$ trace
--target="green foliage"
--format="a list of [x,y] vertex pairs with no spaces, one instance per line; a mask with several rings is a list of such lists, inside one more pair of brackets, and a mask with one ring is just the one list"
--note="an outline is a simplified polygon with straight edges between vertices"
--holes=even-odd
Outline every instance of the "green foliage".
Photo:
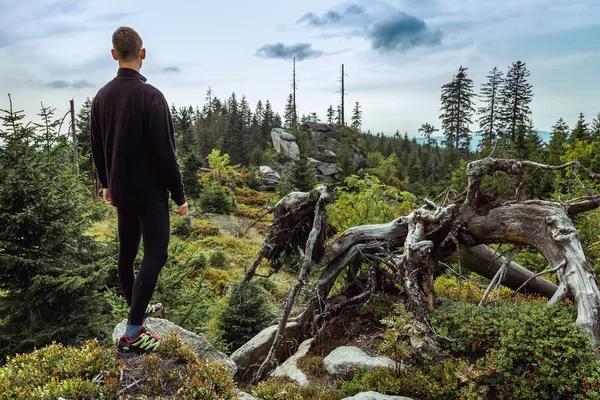
[[239,166],[235,165],[235,166],[230,165],[230,159],[229,155],[225,153],[221,154],[221,150],[213,149],[209,155],[207,156],[207,160],[210,168],[213,170],[209,176],[210,178],[214,179],[222,184],[233,182],[237,174],[235,170]]
[[445,349],[456,355],[482,357],[477,361],[474,376],[475,383],[483,387],[488,387],[493,398],[510,399],[555,398],[590,398],[600,396],[597,392],[600,376],[597,372],[599,365],[591,349],[588,336],[575,323],[575,310],[571,305],[563,304],[549,307],[540,301],[529,304],[523,304],[518,307],[508,306],[485,308],[464,304],[456,304],[436,310],[431,319],[439,336],[450,338],[441,342]]
[[226,304],[219,314],[218,326],[223,332],[223,338],[231,347],[232,351],[240,347],[268,325],[275,315],[274,308],[267,302],[268,298],[268,293],[257,280],[253,280],[247,283],[244,293],[239,293],[239,283],[232,283],[228,291]]
[[208,181],[205,185],[200,195],[199,202],[200,208],[202,212],[207,213],[227,214],[235,212],[236,207],[235,198],[229,189],[223,186],[217,181]]
[[66,344],[78,343],[87,338],[104,335],[102,314],[106,305],[100,292],[107,278],[107,267],[102,250],[85,232],[91,222],[86,218],[84,197],[87,193],[78,177],[73,174],[72,149],[67,137],[58,133],[58,122],[53,119],[53,110],[45,108],[41,113],[44,124],[37,127],[21,124],[22,116],[8,112],[0,117],[4,128],[0,130],[0,139],[6,144],[0,153],[0,255],[0,292],[2,296],[0,303],[0,356],[24,351],[56,341]]
[[194,228],[187,222],[185,218],[171,218],[171,234],[178,236],[182,238],[185,238],[191,235],[194,230]]
[[363,179],[353,175],[345,180],[346,186],[336,188],[337,194],[336,201],[327,207],[328,221],[340,232],[354,226],[369,224],[386,223],[400,216],[405,215],[415,206],[416,197],[410,193],[401,191],[395,188],[382,184],[378,178],[367,176]]
[[359,311],[360,315],[366,315],[371,317],[377,320],[383,319],[393,315],[393,307],[395,300],[395,298],[388,294],[384,293],[377,293],[368,301],[363,305]]
[[313,164],[305,156],[301,155],[298,159],[294,161],[288,175],[282,180],[278,186],[278,192],[283,196],[295,190],[306,192],[312,190],[317,185],[316,170]]
[[311,375],[318,377],[325,376],[327,372],[326,368],[323,362],[323,358],[316,356],[311,356],[306,358],[305,363],[305,370]]
[[[119,371],[113,352],[100,346],[96,341],[89,341],[80,348],[65,347],[59,344],[53,344],[35,351],[29,354],[22,354],[10,359],[0,370],[0,399],[4,400],[56,399],[60,396],[71,399],[106,399],[115,398],[119,389],[118,377]],[[92,379],[99,375],[103,378],[103,385],[92,383]]]
[[468,378],[471,368],[466,360],[458,359],[449,359],[439,363],[425,366],[421,369],[413,368],[407,368],[397,373],[391,368],[366,371],[356,371],[350,381],[338,381],[337,386],[342,392],[344,396],[352,396],[365,391],[372,391],[389,395],[399,395],[426,400],[451,399],[462,397],[468,399],[480,399],[479,395],[486,389],[476,387]]
[[540,303],[521,308],[521,311],[504,320],[498,343],[477,364],[479,369],[478,382],[490,387],[490,391],[501,399],[562,398],[581,398],[600,397],[597,387],[600,382],[599,363],[591,349],[588,335],[574,323],[574,313],[571,307],[561,306],[549,307]]
[[269,380],[261,382],[250,391],[253,395],[263,400],[339,400],[344,397],[341,391],[334,389],[327,389],[316,385],[300,386],[295,383],[285,379],[269,379]]
[[382,335],[382,339],[378,347],[379,351],[389,356],[396,361],[396,367],[398,371],[402,361],[413,358],[417,355],[414,351],[411,341],[423,341],[423,336],[427,329],[415,320],[413,314],[406,310],[405,304],[401,302],[397,302],[393,307],[393,315],[385,318],[380,321],[386,328]]

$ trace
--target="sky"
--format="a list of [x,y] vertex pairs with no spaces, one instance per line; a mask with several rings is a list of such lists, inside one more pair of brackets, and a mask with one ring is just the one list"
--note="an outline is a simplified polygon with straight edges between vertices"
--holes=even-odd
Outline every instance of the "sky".
[[329,105],[338,105],[340,66],[345,65],[347,95],[345,115],[350,115],[355,102],[359,101],[363,114],[363,130],[393,134],[397,130],[415,135],[422,123],[430,123],[439,128],[440,87],[451,79],[461,65],[467,67],[477,92],[489,71],[495,66],[505,72],[514,60],[525,62],[531,74],[529,79],[533,87],[532,117],[536,129],[548,131],[561,116],[572,127],[582,111],[590,121],[600,113],[600,0],[355,0],[348,2],[335,0],[171,1],[83,0],[0,0],[0,110],[9,107],[7,94],[11,94],[14,108],[25,111],[28,119],[34,119],[41,105],[57,108],[57,115],[64,115],[73,97],[77,108],[115,76],[118,66],[110,54],[112,32],[120,26],[131,26],[141,34],[148,55],[140,72],[176,106],[202,106],[209,86],[219,98],[245,95],[253,107],[259,100],[270,100],[275,110],[282,114],[291,86],[292,58],[296,56],[298,85],[297,100],[299,115],[314,112],[323,120]]

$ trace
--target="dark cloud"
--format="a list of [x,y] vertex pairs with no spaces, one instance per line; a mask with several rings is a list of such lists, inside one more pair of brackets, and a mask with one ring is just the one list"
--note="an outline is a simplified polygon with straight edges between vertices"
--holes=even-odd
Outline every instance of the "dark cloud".
[[95,86],[86,80],[80,80],[71,82],[64,80],[56,80],[48,83],[46,86],[52,88],[58,89],[69,88],[79,89],[84,88],[90,88]]
[[442,34],[440,30],[428,28],[424,21],[406,13],[399,13],[393,17],[376,23],[368,35],[374,49],[384,51],[405,50],[416,47],[437,45],[441,43]]
[[304,43],[291,45],[287,46],[280,42],[273,45],[265,45],[256,51],[255,56],[267,59],[277,59],[290,60],[295,58],[299,61],[312,58],[317,58],[322,56],[325,52],[313,49],[311,44]]
[[310,12],[301,17],[298,21],[298,23],[303,23],[305,22],[312,26],[323,27],[343,24],[347,22],[355,22],[355,17],[360,16],[366,16],[365,10],[361,7],[356,5],[351,5],[343,12],[331,10],[320,16]]
[[181,71],[179,67],[175,66],[170,66],[162,69],[162,72],[167,73],[180,73]]

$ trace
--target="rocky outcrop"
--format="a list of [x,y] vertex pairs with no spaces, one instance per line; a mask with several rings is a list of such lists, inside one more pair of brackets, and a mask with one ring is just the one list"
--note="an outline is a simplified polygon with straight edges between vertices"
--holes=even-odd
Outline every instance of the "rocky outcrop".
[[292,134],[286,131],[281,128],[274,128],[271,133],[272,140],[273,144],[275,150],[283,156],[294,160],[298,159],[300,152],[296,137]]
[[297,367],[297,362],[307,354],[314,339],[308,339],[301,344],[295,354],[275,369],[275,371],[270,375],[273,377],[286,377],[295,382],[301,386],[307,385],[309,382],[305,373]]
[[334,349],[323,361],[323,362],[329,374],[335,377],[345,378],[351,375],[356,369],[366,370],[380,368],[395,368],[395,362],[387,357],[379,356],[374,357],[367,354],[358,347],[350,346],[345,346]]
[[[146,318],[145,323],[146,327],[152,332],[164,337],[173,331],[179,334],[184,344],[194,351],[200,360],[214,361],[222,363],[235,374],[238,369],[235,362],[217,349],[203,337],[193,332],[188,331],[165,319],[155,318]],[[112,336],[113,342],[116,343],[125,330],[128,321],[124,320],[115,327]]]
[[[232,354],[231,359],[237,364],[238,370],[236,375],[240,381],[247,381],[251,379],[254,372],[256,372],[268,354],[275,337],[278,326],[274,325],[266,328]],[[280,362],[282,361],[297,348],[298,341],[301,333],[299,324],[295,322],[289,322],[286,326],[282,335],[281,345],[275,355],[274,360]]]
[[[321,178],[332,176],[339,172],[338,164],[338,155],[341,149],[342,144],[342,140],[344,133],[339,125],[317,124],[310,123],[304,124],[301,128],[308,133],[308,153],[309,159],[317,170],[318,174]],[[299,155],[299,149],[296,136],[280,128],[274,128],[271,133],[274,149],[283,156],[284,162],[276,164],[286,174],[289,169],[291,163],[285,159],[297,159]],[[365,155],[355,146],[351,146],[351,156],[356,166],[361,165],[365,159]]]
[[367,392],[363,392],[351,397],[345,398],[341,400],[413,400],[407,397],[401,396],[394,396],[386,395],[371,391]]

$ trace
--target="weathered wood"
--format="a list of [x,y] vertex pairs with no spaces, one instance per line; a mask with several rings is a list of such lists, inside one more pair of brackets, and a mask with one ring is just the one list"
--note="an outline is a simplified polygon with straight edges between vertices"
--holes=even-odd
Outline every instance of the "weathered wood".
[[[506,261],[506,257],[500,255],[486,245],[481,245],[470,247],[462,243],[457,251],[447,258],[454,263],[459,263],[467,269],[491,280]],[[551,282],[540,277],[534,277],[534,274],[514,261],[509,264],[502,284],[507,287],[514,290],[520,289],[524,293],[532,293],[539,294],[548,298],[552,298],[556,292],[558,286]],[[521,287],[529,278],[533,278],[523,287]]]

